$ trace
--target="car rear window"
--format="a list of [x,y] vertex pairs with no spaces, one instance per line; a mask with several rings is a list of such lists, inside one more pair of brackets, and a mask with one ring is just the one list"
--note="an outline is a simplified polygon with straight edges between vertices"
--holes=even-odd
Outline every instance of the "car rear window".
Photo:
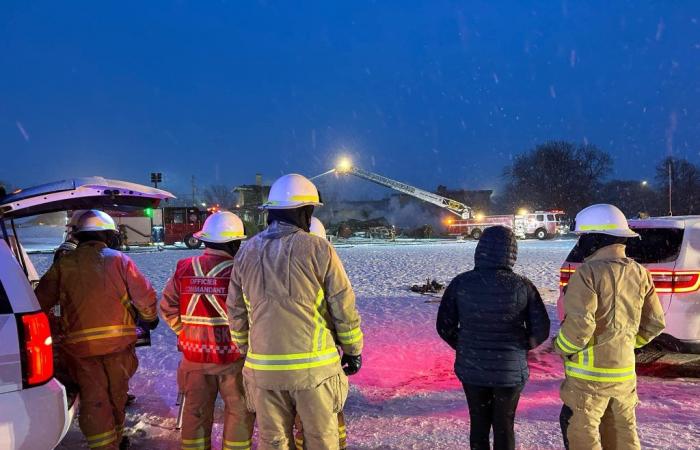
[[13,313],[9,299],[1,281],[0,284],[0,314],[9,314]]
[[[626,253],[630,257],[641,264],[665,263],[675,261],[679,255],[684,234],[684,229],[668,228],[637,228],[633,230],[640,234],[641,239],[632,239],[628,240]],[[583,255],[577,244],[569,254],[566,261],[572,263],[581,263],[588,255]]]

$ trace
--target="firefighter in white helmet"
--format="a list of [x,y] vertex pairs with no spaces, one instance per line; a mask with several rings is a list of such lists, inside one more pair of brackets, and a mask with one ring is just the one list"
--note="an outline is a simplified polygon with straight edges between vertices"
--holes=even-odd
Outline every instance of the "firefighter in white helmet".
[[[295,444],[296,450],[304,450],[309,448],[305,442],[302,422],[297,414],[295,421],[296,432],[295,437]],[[339,449],[343,450],[347,448],[347,435],[344,414],[342,410],[338,414]],[[326,229],[322,222],[317,217],[312,217],[310,224],[310,233],[323,239],[327,239]]]
[[586,256],[584,262],[572,276],[565,292],[564,303],[565,316],[554,342],[554,349],[564,357],[565,378],[560,391],[564,405],[560,419],[566,447],[572,449],[639,449],[640,445],[636,430],[635,408],[638,401],[636,389],[635,358],[634,349],[643,346],[660,334],[665,325],[663,312],[649,271],[625,255],[625,246],[627,239],[638,238],[638,234],[631,230],[622,212],[613,205],[598,204],[583,209],[575,218],[575,233],[580,235],[577,245],[579,252]]
[[233,212],[215,212],[206,219],[201,231],[195,233],[195,237],[203,242],[206,248],[203,254],[179,260],[174,274],[167,282],[160,303],[163,318],[178,336],[178,349],[184,354],[178,370],[179,390],[184,393],[184,398],[181,439],[183,449],[211,449],[211,436],[216,398],[219,393],[225,404],[223,435],[223,450],[250,450],[255,416],[247,410],[244,396],[242,375],[243,357],[229,330],[226,300],[234,258],[245,236],[242,222]]
[[127,397],[128,381],[135,372],[138,364],[135,352],[137,315],[152,330],[158,323],[155,291],[128,256],[109,247],[108,243],[113,241],[116,229],[113,219],[103,211],[91,210],[80,215],[74,234],[78,244],[76,249],[62,256],[41,279],[35,293],[45,313],[57,305],[61,308],[62,350],[61,355],[66,359],[71,377],[78,385],[80,396],[79,424],[90,448],[107,449],[128,448],[128,440],[123,434]]
[[[268,228],[248,241],[235,259],[227,303],[232,334],[246,353],[244,376],[249,407],[256,411],[260,438],[259,449],[287,449],[294,446],[293,425],[296,411],[303,423],[306,445],[312,449],[339,449],[338,414],[342,409],[348,392],[347,374],[355,374],[360,368],[363,337],[353,291],[343,267],[333,247],[327,241],[309,233],[313,209],[322,204],[314,184],[301,175],[291,174],[280,178],[272,185],[268,201],[262,206],[268,210]],[[342,359],[336,347],[336,342],[342,349]]]

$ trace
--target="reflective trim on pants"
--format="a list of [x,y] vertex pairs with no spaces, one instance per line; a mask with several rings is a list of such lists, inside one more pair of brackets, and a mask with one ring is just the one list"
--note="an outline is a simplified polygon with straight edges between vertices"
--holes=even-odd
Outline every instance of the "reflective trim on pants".
[[223,450],[248,450],[252,448],[252,440],[240,441],[234,441],[224,440],[223,445]]
[[86,436],[87,443],[89,448],[98,448],[107,446],[114,443],[117,439],[118,435],[116,428],[109,431],[102,433],[89,436]]
[[211,449],[211,437],[201,437],[203,438],[189,439],[182,439],[181,448],[184,450],[207,450]]

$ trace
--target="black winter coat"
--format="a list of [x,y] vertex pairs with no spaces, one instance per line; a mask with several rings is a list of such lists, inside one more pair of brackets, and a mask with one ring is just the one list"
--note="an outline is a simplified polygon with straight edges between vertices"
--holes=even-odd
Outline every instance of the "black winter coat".
[[455,373],[464,384],[494,387],[512,387],[524,384],[528,378],[527,351],[543,343],[549,336],[550,323],[544,304],[535,286],[526,278],[516,274],[512,270],[517,258],[517,240],[510,229],[498,226],[486,229],[476,248],[474,270],[463,273],[454,278],[445,291],[439,309],[437,321],[437,330],[441,338],[456,350]]

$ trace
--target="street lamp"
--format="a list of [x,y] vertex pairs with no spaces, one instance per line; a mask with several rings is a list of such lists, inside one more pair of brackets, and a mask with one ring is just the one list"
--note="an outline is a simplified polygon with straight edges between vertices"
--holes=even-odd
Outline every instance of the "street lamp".
[[642,180],[641,184],[643,188],[644,187],[647,187],[648,185],[648,181],[646,180]]

